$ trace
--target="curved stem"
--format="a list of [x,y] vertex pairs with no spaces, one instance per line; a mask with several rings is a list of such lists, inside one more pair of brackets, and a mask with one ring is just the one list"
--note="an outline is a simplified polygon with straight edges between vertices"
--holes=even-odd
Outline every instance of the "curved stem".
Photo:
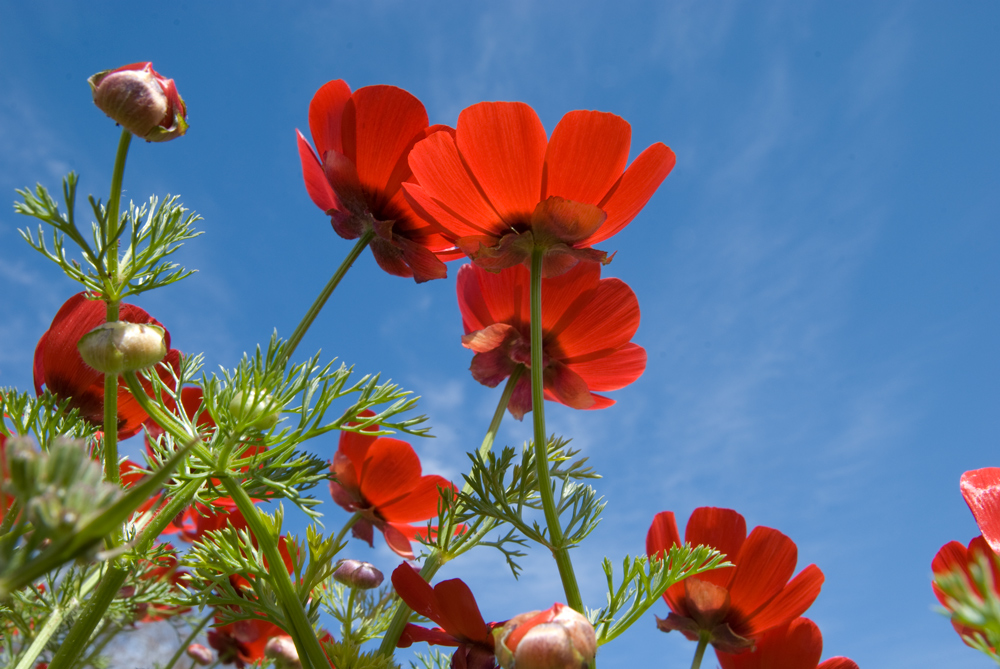
[[360,519],[362,514],[357,512],[352,515],[339,532],[333,543],[334,546],[339,545],[344,538],[346,534],[356,523]]
[[703,632],[699,636],[699,640],[691,666],[691,669],[700,669],[701,664],[709,639],[709,635]]
[[163,669],[172,669],[177,662],[207,624],[211,621],[215,614],[214,609],[210,609],[208,615],[203,618],[197,625],[193,627],[190,633],[180,645],[177,650],[167,663],[163,665]]
[[344,640],[348,642],[350,641],[352,626],[354,611],[354,605],[356,592],[357,588],[351,586],[346,609],[347,619],[344,625],[342,636]]
[[543,346],[542,311],[542,269],[545,249],[537,247],[532,250],[531,267],[530,305],[531,313],[531,374],[535,461],[541,500],[548,529],[552,553],[557,565],[569,606],[579,612],[584,613],[582,600],[570,557],[566,547],[552,488],[547,455],[547,440],[544,411]]
[[153,403],[142,386],[135,372],[125,372],[123,376],[132,396],[140,405],[145,412],[163,429],[176,439],[189,440],[197,440],[191,451],[211,469],[217,465],[215,460],[198,437],[167,412],[157,405]]
[[362,235],[340,265],[307,312],[288,341],[284,354],[286,360],[290,359],[297,347],[330,296],[356,260],[374,237],[374,230],[369,227]]

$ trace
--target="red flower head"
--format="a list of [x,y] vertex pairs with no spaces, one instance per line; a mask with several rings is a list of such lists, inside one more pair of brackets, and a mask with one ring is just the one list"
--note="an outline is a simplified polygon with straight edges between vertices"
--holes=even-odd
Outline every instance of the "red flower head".
[[460,256],[451,243],[413,213],[401,190],[401,185],[412,177],[406,157],[415,143],[445,126],[428,126],[428,118],[422,103],[408,92],[392,86],[368,86],[352,92],[343,80],[334,80],[319,88],[310,105],[309,122],[319,159],[302,134],[298,132],[298,146],[307,190],[314,203],[330,216],[334,230],[344,239],[356,239],[369,229],[375,232],[371,250],[379,266],[389,274],[414,278],[417,282],[446,277],[446,268],[436,253],[448,260]]
[[[592,392],[619,389],[635,381],[645,370],[646,351],[630,341],[639,326],[640,313],[636,296],[624,282],[614,278],[601,279],[599,263],[581,262],[562,276],[543,280],[543,379],[546,398],[579,409],[598,409],[611,406],[615,401]],[[462,344],[475,352],[470,369],[474,378],[485,386],[494,387],[509,376],[520,365],[530,368],[530,272],[523,266],[512,267],[495,274],[473,264],[460,268],[457,284],[459,305],[466,334]],[[520,420],[532,407],[530,375],[524,374],[519,380],[508,405],[511,414]]]
[[[664,597],[671,611],[666,620],[657,619],[658,628],[666,632],[677,630],[691,640],[697,640],[702,631],[711,633],[710,641],[717,650],[734,653],[750,649],[763,633],[800,616],[818,596],[824,577],[820,569],[810,564],[792,579],[797,559],[797,546],[788,537],[774,529],[758,526],[747,536],[745,519],[734,510],[702,507],[693,512],[685,531],[685,543],[710,546],[725,554],[734,567],[717,569],[684,580],[668,589]],[[647,554],[653,556],[682,544],[672,511],[656,514],[648,533],[646,543]]]
[[183,135],[187,131],[186,109],[173,80],[165,78],[154,70],[150,62],[141,62],[98,73],[87,79],[92,89],[95,104],[111,118],[135,135],[148,141],[155,142],[167,141]]
[[[103,426],[104,396],[104,375],[90,368],[84,363],[77,350],[77,343],[81,337],[105,321],[106,310],[104,302],[87,299],[85,293],[78,293],[69,299],[58,311],[49,329],[38,342],[34,356],[34,380],[36,393],[41,394],[43,385],[60,398],[71,398],[70,406],[79,410],[82,417],[95,426]],[[120,379],[118,390],[118,439],[124,439],[137,434],[148,417],[139,404],[130,394],[124,381]],[[120,320],[134,323],[162,325],[141,308],[123,303],[120,307]],[[169,351],[163,363],[176,368],[179,364],[179,352],[170,348],[170,334],[165,330],[165,342]],[[159,366],[158,371],[165,384],[172,383],[171,375]],[[142,385],[152,394],[152,387],[142,378]]]
[[497,666],[495,662],[493,628],[503,626],[504,622],[485,623],[474,597],[467,585],[459,579],[442,581],[432,588],[409,564],[403,563],[392,573],[392,583],[398,595],[412,610],[438,624],[441,628],[429,629],[411,624],[406,626],[398,642],[397,647],[408,647],[415,642],[426,642],[431,645],[458,646],[452,658],[452,669],[493,669]]
[[272,623],[257,619],[250,619],[217,626],[210,630],[207,636],[209,645],[217,651],[220,664],[234,664],[239,669],[249,664],[258,663],[265,659],[264,651],[269,638],[286,635],[285,631]]
[[722,669],[858,669],[858,665],[853,661],[845,657],[834,657],[820,663],[823,644],[821,632],[814,622],[806,618],[797,618],[788,623],[773,628],[760,636],[754,650],[736,654],[731,654],[716,650],[717,656]]
[[1000,553],[1000,468],[993,467],[964,472],[960,480],[960,485],[962,493],[975,518],[984,538],[994,552]]
[[336,479],[330,483],[331,496],[336,503],[349,512],[360,512],[364,515],[352,527],[352,535],[373,545],[373,527],[381,530],[390,549],[402,557],[410,560],[414,557],[410,540],[416,538],[423,528],[410,525],[437,516],[441,489],[455,490],[453,484],[438,475],[421,475],[422,470],[418,456],[409,444],[400,440],[344,431],[330,467]]
[[[957,541],[951,541],[939,550],[932,562],[932,570],[936,579],[954,574],[960,574],[964,577],[966,589],[982,600],[988,598],[1000,598],[1000,562],[984,536],[980,535],[971,540],[967,547]],[[990,579],[994,592],[988,593],[980,589],[973,578],[972,569],[974,565],[978,566],[984,560],[991,568]],[[953,616],[952,625],[966,644],[971,646],[970,639],[978,639],[989,646],[988,640],[980,630],[962,623]],[[953,603],[937,582],[932,582],[932,588],[941,605],[954,613]]]
[[676,163],[672,150],[658,142],[641,153],[626,171],[631,139],[631,125],[615,114],[579,110],[566,113],[547,141],[545,130],[532,107],[520,102],[483,102],[461,111],[455,132],[439,132],[416,144],[408,159],[417,183],[404,184],[405,193],[418,213],[432,221],[479,265],[495,270],[524,262],[534,244],[549,248],[544,274],[551,277],[567,270],[580,259],[605,260],[606,253],[589,248],[619,232],[637,215]]

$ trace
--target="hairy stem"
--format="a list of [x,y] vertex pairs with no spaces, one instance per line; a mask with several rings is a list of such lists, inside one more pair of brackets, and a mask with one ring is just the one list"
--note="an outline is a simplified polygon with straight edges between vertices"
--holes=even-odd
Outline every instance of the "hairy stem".
[[549,470],[544,408],[542,301],[542,272],[544,249],[537,247],[532,250],[530,297],[531,323],[531,376],[535,461],[540,495],[550,539],[552,554],[555,559],[569,606],[580,613],[584,612],[581,594],[568,550],[564,543],[564,538],[554,498]]

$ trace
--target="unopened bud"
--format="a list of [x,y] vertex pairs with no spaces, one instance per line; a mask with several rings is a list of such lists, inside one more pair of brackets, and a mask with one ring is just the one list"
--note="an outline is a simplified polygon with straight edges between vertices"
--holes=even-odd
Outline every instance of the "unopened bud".
[[549,610],[528,612],[514,617],[501,628],[494,630],[497,660],[504,669],[584,669],[593,662],[596,652],[596,632],[586,617],[566,606],[556,603]]
[[370,563],[352,559],[343,559],[338,561],[336,569],[333,574],[334,579],[347,586],[366,590],[378,587],[383,581],[384,577],[383,573]]
[[207,666],[211,664],[213,660],[213,656],[212,651],[200,644],[190,644],[186,650],[186,654],[196,663],[202,666]]
[[270,394],[251,391],[245,396],[242,391],[237,391],[229,404],[229,410],[236,421],[241,424],[247,424],[259,430],[269,430],[278,422],[281,412]]
[[268,640],[264,651],[265,657],[273,660],[277,669],[302,669],[297,650],[291,637],[286,635],[272,637]]
[[133,64],[95,74],[88,79],[92,91],[95,104],[111,118],[136,136],[154,142],[167,141],[184,134],[187,128],[186,108],[172,79],[166,79],[154,71],[150,62]]
[[79,339],[77,347],[83,361],[89,366],[97,371],[107,374],[115,374],[143,369],[161,361],[167,354],[163,328],[150,324],[139,324],[122,321],[103,323]]

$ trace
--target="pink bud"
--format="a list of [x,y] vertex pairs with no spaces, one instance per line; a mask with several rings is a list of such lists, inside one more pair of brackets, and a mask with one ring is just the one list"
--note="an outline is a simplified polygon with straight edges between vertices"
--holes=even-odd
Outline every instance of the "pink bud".
[[337,567],[333,575],[334,579],[343,584],[353,588],[368,589],[376,588],[383,582],[384,576],[374,565],[366,562],[350,559],[344,559],[337,562]]
[[586,617],[564,605],[557,603],[545,611],[534,611],[517,615],[500,628],[494,631],[497,660],[504,669],[584,669],[594,660],[596,652],[596,632]]
[[153,70],[151,62],[129,64],[113,70],[100,72],[87,79],[92,89],[95,104],[111,118],[138,137],[154,142],[167,141],[184,134],[187,129],[186,108],[172,79],[166,79]]
[[287,635],[273,636],[267,642],[264,652],[265,657],[273,660],[277,669],[302,669],[297,650],[291,637]]
[[212,651],[200,644],[190,644],[186,650],[186,654],[196,663],[203,666],[207,666],[212,663],[213,657]]

